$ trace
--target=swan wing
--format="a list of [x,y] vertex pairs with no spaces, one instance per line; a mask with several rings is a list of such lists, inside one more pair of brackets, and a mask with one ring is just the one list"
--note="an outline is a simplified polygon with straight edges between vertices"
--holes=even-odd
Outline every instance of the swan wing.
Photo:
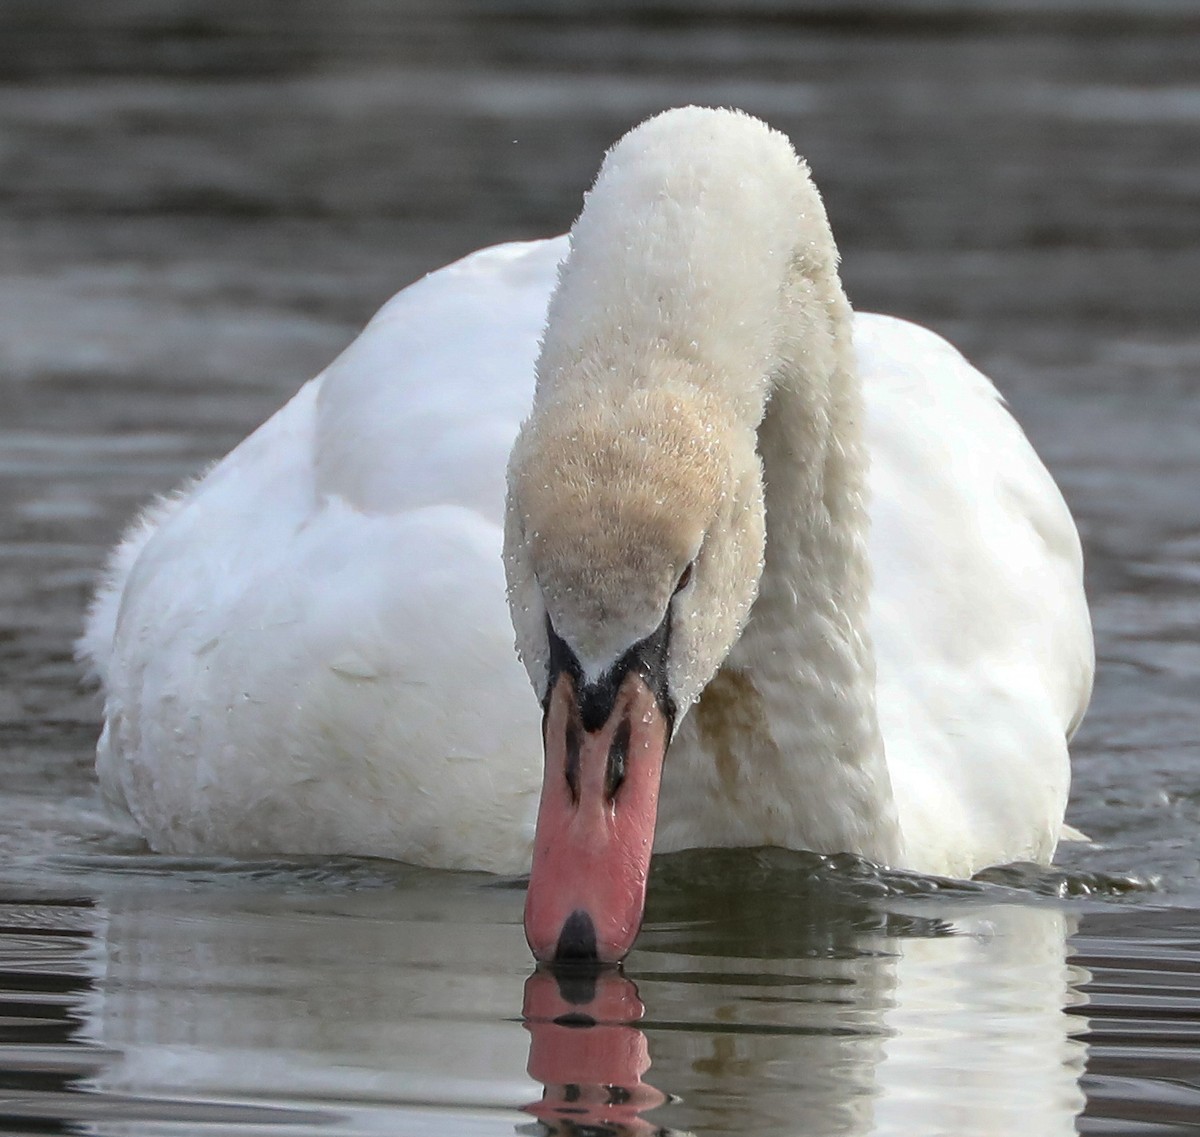
[[130,810],[154,848],[177,852],[339,852],[385,855],[425,864],[517,871],[526,864],[540,777],[538,710],[514,651],[500,558],[505,464],[514,434],[532,396],[534,357],[562,244],[541,242],[486,250],[427,277],[391,300],[340,358],[199,481],[148,512],[119,545],[92,611],[82,646],[105,683],[106,723],[98,750],[98,771],[106,796]]
[[1088,703],[1093,673],[1093,645],[1082,580],[1079,536],[1059,490],[991,384],[948,343],[924,328],[888,316],[857,315],[854,340],[865,391],[870,455],[872,592],[871,627],[876,647],[878,712],[910,867],[961,876],[1002,860],[1047,860],[1057,843],[1069,782],[1067,741]]

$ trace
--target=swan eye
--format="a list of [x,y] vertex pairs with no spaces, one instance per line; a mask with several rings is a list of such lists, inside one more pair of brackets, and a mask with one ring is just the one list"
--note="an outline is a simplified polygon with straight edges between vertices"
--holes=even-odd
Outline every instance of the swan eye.
[[693,572],[694,562],[689,562],[681,574],[674,589],[674,595],[679,593],[689,584]]

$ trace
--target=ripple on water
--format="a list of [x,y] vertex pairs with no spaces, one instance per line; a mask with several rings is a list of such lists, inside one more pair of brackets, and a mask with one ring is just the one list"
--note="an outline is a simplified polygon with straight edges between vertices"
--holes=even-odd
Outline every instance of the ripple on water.
[[919,1133],[967,1097],[1007,1130],[962,1124],[960,1132],[1005,1132],[1031,1113],[1049,1117],[1044,1133],[1070,1133],[1087,1089],[1086,1132],[1111,1132],[1116,1119],[1156,1115],[1176,1123],[1190,1106],[1189,1063],[1200,1070],[1200,977],[1192,915],[1112,903],[1095,880],[1072,890],[1086,901],[1060,901],[1054,875],[1018,866],[986,881],[953,882],[882,871],[858,859],[766,850],[701,851],[664,858],[655,866],[647,924],[620,984],[564,987],[535,983],[520,927],[521,883],[352,858],[238,861],[108,853],[56,855],[37,874],[6,871],[0,906],[0,1080],[14,1092],[0,1110],[15,1127],[85,1123],[150,1134],[169,1121],[214,1134],[242,1126],[260,1133],[513,1132],[515,1127],[583,1118],[625,1131],[762,1132],[797,1123],[805,1132]]
[[[193,0],[186,6],[111,3],[0,7],[7,86],[0,117],[16,152],[0,214],[0,365],[7,381],[0,445],[0,766],[0,1130],[114,1133],[505,1133],[603,1123],[616,1132],[895,1134],[1195,1133],[1200,1064],[1197,736],[1197,425],[1195,65],[1188,0],[955,4],[822,4],[793,19],[776,3],[691,1],[658,20],[625,1],[565,22],[552,3],[497,4],[481,23],[478,3],[251,6]],[[1076,740],[1072,819],[1098,843],[1064,848],[1060,870],[1007,865],[966,884],[882,872],[860,862],[759,851],[689,855],[657,865],[646,927],[616,996],[627,1005],[607,1035],[545,1017],[520,929],[521,880],[494,882],[362,861],[236,863],[148,856],[98,816],[89,766],[99,709],[78,691],[70,655],[91,574],[136,507],[225,451],[338,352],[383,298],[405,281],[479,243],[555,231],[569,220],[598,153],[631,122],[689,89],[688,98],[747,100],[802,142],[817,169],[846,254],[845,277],[856,302],[934,325],[995,377],[1065,491],[1083,532],[1101,665],[1094,704]]]
[[1133,913],[1094,912],[1085,917],[1072,943],[1072,964],[1085,969],[1089,980],[1080,988],[1087,1002],[1074,1010],[1086,1020],[1087,1031],[1079,1036],[1088,1046],[1088,1062],[1083,1084],[1089,1102],[1080,1120],[1080,1132],[1099,1134],[1193,1134],[1200,1123],[1200,941],[1195,912],[1166,909],[1142,909]]

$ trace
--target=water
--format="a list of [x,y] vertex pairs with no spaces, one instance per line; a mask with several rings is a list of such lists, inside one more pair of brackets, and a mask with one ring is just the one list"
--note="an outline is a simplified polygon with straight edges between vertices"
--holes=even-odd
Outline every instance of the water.
[[[853,1134],[1200,1133],[1200,601],[1200,402],[1198,13],[1184,0],[854,4],[680,3],[584,5],[532,0],[267,5],[234,0],[7,2],[0,20],[0,752],[0,1131],[118,1134],[648,1132]],[[594,986],[593,1027],[556,1023],[587,990],[534,976],[520,931],[520,884],[352,861],[244,865],[154,859],[102,816],[89,770],[99,709],[69,658],[90,582],[118,529],[139,504],[224,452],[337,352],[386,296],[422,272],[486,242],[556,233],[568,224],[604,147],[645,114],[687,100],[741,104],[787,131],[809,158],[830,208],[855,304],[915,318],[947,334],[995,378],[1067,493],[1084,537],[1100,664],[1094,703],[1077,740],[1070,820],[1097,843],[1063,847],[1059,871],[997,870],[975,885],[947,886],[782,852],[683,855],[658,866],[645,931],[624,973]]]

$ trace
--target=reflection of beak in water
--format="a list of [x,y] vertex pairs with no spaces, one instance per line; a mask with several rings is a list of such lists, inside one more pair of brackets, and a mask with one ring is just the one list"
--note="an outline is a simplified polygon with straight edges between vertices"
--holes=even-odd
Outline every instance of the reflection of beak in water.
[[666,1096],[641,1080],[650,1065],[646,1036],[634,1025],[645,1011],[634,983],[613,969],[536,971],[526,981],[523,1010],[525,1029],[531,1034],[528,1073],[545,1087],[541,1100],[523,1108],[542,1122],[544,1133],[568,1135],[601,1132],[612,1137],[644,1137],[664,1131],[639,1115],[666,1102]]

